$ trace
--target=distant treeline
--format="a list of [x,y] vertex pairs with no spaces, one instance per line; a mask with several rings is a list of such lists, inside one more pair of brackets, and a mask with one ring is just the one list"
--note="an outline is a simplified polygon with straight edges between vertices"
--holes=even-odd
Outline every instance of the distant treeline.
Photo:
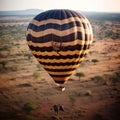
[[96,20],[105,20],[116,21],[120,21],[120,13],[92,13],[94,14],[89,14],[87,15],[89,19]]

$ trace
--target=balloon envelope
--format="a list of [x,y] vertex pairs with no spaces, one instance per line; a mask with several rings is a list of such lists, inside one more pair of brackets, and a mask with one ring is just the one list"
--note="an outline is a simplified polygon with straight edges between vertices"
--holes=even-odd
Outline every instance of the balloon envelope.
[[93,39],[93,35],[92,28],[87,18],[78,13],[74,11],[68,10],[50,10],[39,14],[32,20],[28,26],[26,37],[28,42],[28,46],[29,46],[33,54],[39,62],[54,80],[56,83],[60,83],[61,84],[68,80],[69,77],[75,70],[83,60],[85,56],[88,52],[90,46]]

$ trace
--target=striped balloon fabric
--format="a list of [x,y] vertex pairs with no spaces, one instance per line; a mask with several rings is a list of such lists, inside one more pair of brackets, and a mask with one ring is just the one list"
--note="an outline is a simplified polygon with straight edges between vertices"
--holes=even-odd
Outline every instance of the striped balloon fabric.
[[29,46],[33,54],[42,66],[49,74],[54,80],[57,83],[61,84],[68,80],[70,76],[75,70],[83,60],[85,56],[88,52],[93,39],[93,35],[92,28],[88,20],[80,14],[74,11],[61,9],[59,10],[60,9],[56,10],[49,10],[39,14],[32,20],[28,26],[26,37],[28,42],[28,46]]

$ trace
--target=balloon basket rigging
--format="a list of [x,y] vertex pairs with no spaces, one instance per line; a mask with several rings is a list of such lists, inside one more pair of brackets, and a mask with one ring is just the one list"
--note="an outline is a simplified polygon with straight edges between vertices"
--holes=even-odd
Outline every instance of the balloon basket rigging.
[[56,89],[59,91],[63,91],[61,92],[65,91],[65,87],[58,84],[57,85]]

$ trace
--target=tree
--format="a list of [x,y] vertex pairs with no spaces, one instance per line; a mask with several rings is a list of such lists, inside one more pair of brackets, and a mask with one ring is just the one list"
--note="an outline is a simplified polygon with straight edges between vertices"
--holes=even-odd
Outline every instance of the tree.
[[94,64],[100,61],[96,59],[92,59],[92,61]]
[[5,66],[7,63],[7,61],[1,61],[0,64],[2,64],[2,66],[5,70]]
[[85,74],[81,72],[79,72],[74,75],[78,77],[79,77],[79,82],[80,80],[80,78],[85,76]]

